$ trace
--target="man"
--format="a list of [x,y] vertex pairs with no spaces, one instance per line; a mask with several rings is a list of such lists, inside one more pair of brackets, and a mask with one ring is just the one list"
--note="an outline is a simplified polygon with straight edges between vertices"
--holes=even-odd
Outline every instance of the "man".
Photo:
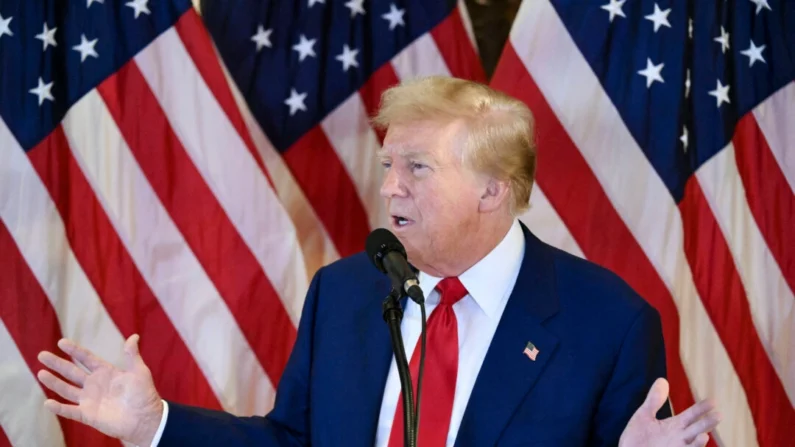
[[[386,173],[381,190],[392,218],[391,228],[405,248],[427,299],[428,335],[418,446],[554,445],[702,445],[719,418],[707,401],[671,418],[666,401],[665,361],[660,321],[657,312],[612,273],[544,244],[515,218],[527,208],[536,164],[532,116],[522,103],[482,85],[450,78],[430,78],[398,86],[386,92],[375,123],[388,131],[380,155]],[[76,406],[47,401],[44,405],[57,414],[83,422],[111,435],[139,445],[278,445],[403,446],[402,411],[399,382],[381,306],[391,284],[362,253],[326,266],[315,275],[308,291],[293,352],[278,385],[275,407],[267,416],[243,418],[162,401],[137,350],[137,335],[124,345],[130,363],[125,370],[113,367],[67,340],[58,345],[86,367],[89,373],[51,353],[41,353],[40,360],[75,385],[69,384],[47,371],[39,372],[40,381]],[[416,378],[420,321],[418,305],[406,301],[401,333]]]

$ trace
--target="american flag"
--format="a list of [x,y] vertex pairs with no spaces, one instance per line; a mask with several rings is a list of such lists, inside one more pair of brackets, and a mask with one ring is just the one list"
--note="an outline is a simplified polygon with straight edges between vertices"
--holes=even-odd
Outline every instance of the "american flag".
[[[45,396],[54,397],[36,382],[37,353],[67,335],[119,365],[123,338],[140,333],[142,353],[164,398],[240,414],[263,414],[272,406],[274,389],[292,345],[308,279],[318,267],[361,249],[368,230],[384,224],[374,152],[382,138],[367,124],[383,89],[403,79],[437,73],[484,81],[463,1],[251,0],[202,1],[203,21],[187,0],[1,0],[0,5],[0,261],[0,445],[120,445],[94,431],[52,416],[41,408]],[[792,151],[795,146],[795,2],[787,0],[683,1],[596,0],[570,1],[526,0],[522,5],[492,85],[528,102],[538,121],[540,164],[531,210],[521,218],[546,241],[615,270],[658,309],[663,317],[674,408],[680,410],[704,396],[717,397],[724,419],[713,440],[720,445],[788,445],[795,436],[795,342],[793,296],[795,285],[795,168]]]
[[713,436],[713,443],[732,446],[793,446],[795,426],[795,195],[795,3],[791,0],[580,0],[525,0],[520,8],[491,85],[526,101],[538,121],[539,169],[527,221],[543,239],[614,270],[660,311],[663,323],[673,408],[680,411],[703,397],[715,398],[724,417]]
[[370,229],[387,224],[378,194],[381,172],[374,156],[382,138],[368,124],[384,89],[404,79],[437,73],[485,81],[463,2],[411,0],[380,1],[294,0],[203,2],[205,23],[189,0],[0,0],[0,395],[0,445],[97,446],[121,444],[95,431],[52,415],[42,408],[45,397],[58,398],[37,382],[38,351],[55,349],[57,339],[67,336],[121,366],[123,340],[139,332],[142,353],[164,398],[243,415],[264,414],[273,404],[274,390],[290,352],[309,279],[320,266],[360,250]]
[[531,342],[528,342],[523,352],[525,355],[533,361],[535,361],[539,352],[538,348]]

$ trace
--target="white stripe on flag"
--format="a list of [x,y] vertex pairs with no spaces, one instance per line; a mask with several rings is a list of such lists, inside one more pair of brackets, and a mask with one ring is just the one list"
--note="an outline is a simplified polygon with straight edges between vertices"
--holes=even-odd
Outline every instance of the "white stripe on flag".
[[[671,292],[679,313],[681,334],[680,351],[682,362],[695,397],[731,395],[741,397],[731,401],[738,404],[725,409],[723,422],[717,429],[719,436],[742,445],[756,445],[756,431],[744,391],[726,351],[698,295],[683,247],[683,231],[681,215],[671,196],[627,129],[614,106],[548,0],[522,3],[513,27],[510,39],[525,67],[533,77],[546,100],[598,179],[611,202]],[[582,113],[582,98],[589,98],[589,113]],[[725,372],[717,377],[713,371]]]
[[[223,63],[222,59],[218,56],[227,83],[244,120],[247,128],[259,155],[265,166],[280,200],[295,225],[306,267],[307,276],[311,278],[320,267],[340,259],[334,244],[320,220],[281,156],[265,134],[253,115],[234,81]],[[304,296],[292,297],[288,307],[293,308],[292,313],[300,314],[304,300]]]
[[62,335],[86,347],[109,362],[122,366],[124,338],[108,314],[98,295],[76,259],[66,236],[64,224],[46,188],[23,150],[8,129],[4,121],[0,118],[0,217],[6,225],[27,264],[51,303],[58,318]]
[[356,93],[351,95],[321,122],[322,127],[336,153],[356,187],[359,196],[368,214],[369,223],[371,229],[383,227],[389,224],[385,202],[380,195],[380,190],[384,171],[378,160],[377,151],[380,146],[377,136],[369,122],[367,113],[360,95]]
[[0,320],[0,351],[2,358],[0,365],[0,390],[2,390],[2,399],[0,399],[0,425],[13,446],[51,446],[56,447],[65,445],[63,434],[57,417],[42,406],[46,398],[39,382],[29,368],[2,320]]
[[430,33],[425,33],[405,48],[392,59],[392,65],[398,77],[402,81],[409,80],[415,78],[435,75],[450,76],[450,72],[439,49]]
[[699,168],[696,174],[705,196],[725,238],[744,287],[756,331],[786,391],[791,403],[795,404],[795,345],[792,340],[795,335],[795,298],[784,278],[780,268],[769,249],[757,225],[746,200],[746,194],[736,163],[734,144],[730,144]]
[[[136,62],[189,156],[264,271],[274,288],[282,299],[304,295],[309,287],[302,253],[298,246],[294,225],[250,152],[200,74],[176,31],[171,29],[162,34],[150,45],[135,57]],[[285,307],[293,323],[297,325],[300,315],[291,307]],[[167,77],[163,73],[174,74]]]
[[63,126],[73,154],[131,257],[204,374],[224,409],[236,413],[266,411],[269,407],[266,403],[274,393],[273,387],[228,308],[161,203],[127,145],[107,107],[96,90],[92,90],[73,106],[64,119]]
[[578,257],[585,258],[581,249],[568,230],[564,223],[544,194],[538,184],[534,184],[532,190],[530,200],[530,209],[523,214],[520,218],[536,236],[545,242],[560,249],[564,250]]
[[479,50],[476,39],[473,29],[471,20],[467,6],[465,0],[458,0],[457,4],[463,23],[472,46],[477,54]]
[[766,101],[755,108],[753,113],[760,128],[791,189],[791,192],[795,193],[795,149],[795,111],[795,80],[773,95]]

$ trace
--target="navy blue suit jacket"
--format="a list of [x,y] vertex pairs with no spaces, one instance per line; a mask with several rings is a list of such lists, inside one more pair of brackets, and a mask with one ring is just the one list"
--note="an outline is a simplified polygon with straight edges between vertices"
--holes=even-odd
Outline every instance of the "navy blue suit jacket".
[[[666,376],[663,340],[659,314],[618,277],[604,269],[541,242],[523,225],[526,247],[520,273],[476,381],[457,436],[456,446],[590,446],[615,445],[632,414],[642,403],[655,378]],[[364,254],[357,254],[322,268],[312,280],[299,325],[296,343],[279,384],[274,409],[264,417],[241,418],[169,402],[170,413],[159,445],[224,446],[373,446],[387,373],[393,355],[387,326],[382,317],[382,301],[391,287],[388,279],[374,268]],[[534,362],[522,353],[529,340],[541,351]],[[666,406],[657,417],[668,417],[671,411]]]

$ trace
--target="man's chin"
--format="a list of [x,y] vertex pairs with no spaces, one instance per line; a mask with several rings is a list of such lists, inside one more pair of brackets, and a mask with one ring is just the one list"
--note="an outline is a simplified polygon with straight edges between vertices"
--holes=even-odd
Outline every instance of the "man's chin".
[[[401,240],[402,245],[403,244],[407,254],[407,259],[411,266],[419,270],[424,271],[427,273],[429,257],[427,252],[428,248],[426,243],[424,247],[422,244],[416,245],[410,241]],[[422,250],[418,248],[422,246]]]
[[411,242],[410,238],[401,237],[401,235],[396,235],[398,239],[401,243],[406,251],[408,261],[413,264],[421,260],[421,254],[415,249],[415,245]]

